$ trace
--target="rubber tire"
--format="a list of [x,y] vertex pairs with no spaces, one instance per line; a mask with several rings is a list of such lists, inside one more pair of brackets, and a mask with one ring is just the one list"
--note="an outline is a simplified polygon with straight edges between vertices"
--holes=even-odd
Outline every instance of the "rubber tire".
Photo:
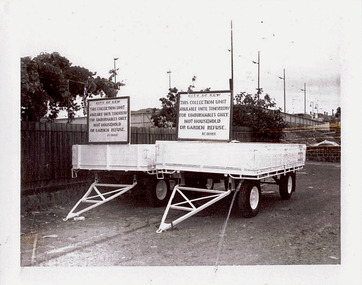
[[[146,198],[149,205],[153,207],[159,207],[167,205],[171,193],[169,180],[165,179],[151,179],[146,185]],[[162,198],[162,200],[157,194],[157,188],[159,184],[160,183],[164,183],[164,186],[166,186],[167,192]]]
[[[200,184],[201,188],[208,189],[208,190],[212,190],[214,187],[214,180],[212,178],[203,178],[202,180],[201,178]],[[208,185],[208,181],[209,179],[212,181],[209,181],[209,187]]]
[[[239,192],[237,198],[237,205],[239,212],[240,214],[241,212],[242,217],[248,218],[255,217],[258,213],[260,208],[261,200],[261,190],[260,183],[259,181],[249,180],[244,180],[242,184]],[[253,207],[251,205],[250,197],[252,192],[253,190],[254,195],[257,194],[257,205]]]
[[189,187],[199,188],[206,189],[213,189],[214,185],[214,181],[211,177],[210,179],[212,179],[211,187],[207,187],[207,178],[192,177],[188,177],[187,179],[186,177],[186,181],[185,185]]
[[279,190],[280,196],[282,200],[288,200],[291,198],[292,194],[293,191],[294,193],[296,186],[296,174],[294,173],[288,173],[285,175],[281,175],[279,185]]

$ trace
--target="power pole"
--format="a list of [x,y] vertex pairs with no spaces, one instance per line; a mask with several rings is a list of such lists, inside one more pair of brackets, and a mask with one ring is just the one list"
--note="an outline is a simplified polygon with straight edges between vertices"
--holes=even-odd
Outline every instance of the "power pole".
[[230,49],[231,53],[231,74],[230,87],[232,99],[230,100],[233,100],[234,82],[234,76],[233,59],[233,37],[232,20],[231,22],[231,51]]
[[286,85],[285,80],[286,82],[285,73],[285,69],[283,69],[283,77],[278,77],[281,79],[283,79],[284,83],[284,113],[286,113]]
[[260,99],[260,51],[258,51],[258,60],[257,62],[253,61],[253,63],[258,65],[258,86],[257,90],[258,100]]
[[259,98],[260,96],[260,51],[258,51],[258,100],[261,98]]
[[306,114],[306,83],[304,83],[304,89],[301,89],[301,91],[304,91],[304,114]]
[[116,62],[118,59],[119,58],[114,58],[114,74],[115,84],[117,82],[116,78],[117,72],[116,66]]
[[170,70],[166,72],[168,73],[166,74],[169,74],[169,89],[171,89],[171,70]]

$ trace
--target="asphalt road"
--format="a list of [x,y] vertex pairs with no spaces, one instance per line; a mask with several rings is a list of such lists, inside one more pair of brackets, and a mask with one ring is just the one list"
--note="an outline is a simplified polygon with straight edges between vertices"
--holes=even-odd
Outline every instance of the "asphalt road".
[[[236,213],[232,212],[225,229],[225,234],[222,234],[230,204],[231,198],[222,200],[196,215],[181,223],[174,229],[158,234],[156,232],[165,208],[149,208],[142,197],[129,195],[117,199],[83,214],[84,220],[63,220],[73,205],[57,206],[42,212],[36,212],[21,218],[21,266],[28,266],[187,266],[202,265],[213,266],[236,265],[286,265],[341,264],[340,201],[340,164],[307,162],[305,168],[297,173],[297,188],[291,199],[284,201],[280,199],[277,186],[273,185],[262,185],[262,201],[260,212],[256,217],[248,219],[239,217]],[[171,216],[179,213],[172,211]]]

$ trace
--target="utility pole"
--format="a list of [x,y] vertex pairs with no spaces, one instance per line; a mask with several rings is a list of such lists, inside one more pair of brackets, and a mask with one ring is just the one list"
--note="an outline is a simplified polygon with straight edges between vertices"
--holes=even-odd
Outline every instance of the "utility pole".
[[118,59],[119,58],[114,58],[114,74],[115,84],[117,82],[116,78],[117,72],[116,66],[116,62]]
[[170,70],[166,72],[168,73],[166,74],[169,74],[169,89],[171,89],[171,70]]
[[304,89],[301,89],[301,91],[304,91],[304,114],[306,114],[306,83],[304,83]]
[[232,20],[231,22],[231,51],[230,49],[231,53],[231,77],[230,82],[231,98],[232,96],[231,101],[233,100],[234,81],[234,76],[233,59],[233,37]]
[[258,100],[260,99],[260,51],[258,51],[258,60],[257,62],[253,61],[253,63],[258,65],[258,86],[257,90]]
[[315,106],[313,100],[312,102],[311,100],[310,105],[312,112],[311,110],[310,114],[312,117],[313,120],[315,116],[314,114],[314,110]]
[[285,69],[283,69],[283,77],[278,77],[284,81],[284,113],[286,113],[286,91],[285,76]]

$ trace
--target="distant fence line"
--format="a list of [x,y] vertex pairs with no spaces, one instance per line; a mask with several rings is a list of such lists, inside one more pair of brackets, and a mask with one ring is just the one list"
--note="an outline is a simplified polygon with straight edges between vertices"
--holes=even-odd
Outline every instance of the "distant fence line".
[[323,122],[314,119],[303,117],[296,115],[285,113],[282,112],[281,115],[284,121],[290,126],[312,126],[321,124]]
[[[49,123],[31,122],[21,121],[21,187],[22,191],[33,191],[38,189],[62,187],[70,184],[79,183],[88,177],[81,177],[75,179],[71,179],[72,155],[72,145],[79,144],[87,144],[87,125],[81,124],[63,124]],[[131,127],[131,144],[152,144],[159,140],[176,140],[176,129],[156,128],[143,128]],[[233,129],[232,138],[245,142],[252,141],[252,133],[250,128],[244,127],[238,127]]]

